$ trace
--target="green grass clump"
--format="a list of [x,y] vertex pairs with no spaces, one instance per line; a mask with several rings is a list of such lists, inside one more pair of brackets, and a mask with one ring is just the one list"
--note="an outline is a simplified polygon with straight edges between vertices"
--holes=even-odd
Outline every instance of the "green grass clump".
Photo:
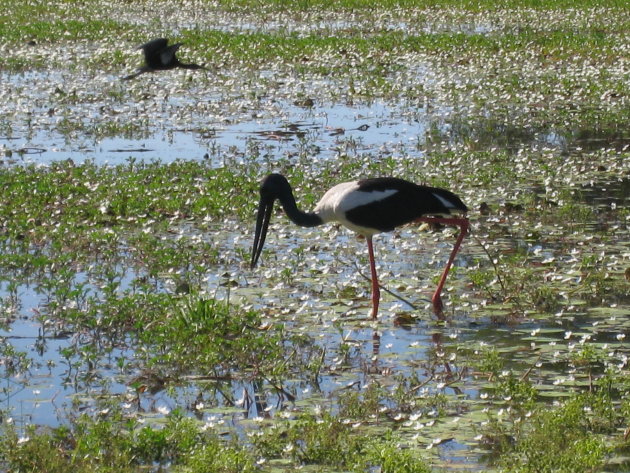
[[256,449],[260,454],[269,459],[289,458],[298,465],[323,465],[344,471],[363,472],[375,469],[383,473],[429,473],[429,467],[409,450],[403,450],[390,432],[376,438],[361,430],[355,430],[350,423],[327,412],[320,415],[304,414],[287,426],[276,425],[251,437]]
[[133,163],[111,167],[99,166],[89,161],[78,166],[66,161],[52,164],[48,167],[31,166],[3,168],[0,172],[0,197],[4,203],[0,210],[0,220],[6,230],[6,235],[14,242],[26,240],[42,242],[71,231],[76,236],[65,240],[77,242],[76,233],[98,231],[105,227],[133,227],[149,220],[159,221],[191,218],[221,220],[226,218],[243,217],[254,212],[251,196],[256,194],[257,180],[247,168],[238,169],[214,168],[205,162],[181,161],[168,165],[157,163]]
[[257,471],[250,455],[242,448],[223,441],[212,430],[204,430],[193,420],[174,413],[169,416],[163,426],[143,426],[135,420],[127,418],[115,410],[108,414],[104,409],[102,417],[94,418],[84,414],[67,426],[62,426],[52,429],[30,427],[21,437],[13,426],[5,425],[0,447],[0,464],[8,471],[27,473],[33,472],[62,473],[70,471],[78,473],[96,472],[100,473],[111,472],[133,473],[167,467],[172,471],[223,473],[247,473]]
[[581,395],[573,398],[557,409],[550,410],[546,408],[538,410],[533,416],[530,424],[501,457],[499,463],[505,471],[517,473],[571,473],[579,471],[594,471],[602,466],[610,451],[603,438],[593,431],[593,425],[598,422],[597,416],[601,407],[595,397],[588,395]]
[[[598,62],[613,61],[618,55],[619,37],[615,33],[604,34],[598,29],[577,29],[567,26],[554,31],[540,31],[533,28],[519,28],[517,32],[491,35],[483,33],[473,34],[458,32],[433,32],[410,34],[400,31],[346,31],[342,37],[334,31],[327,35],[321,33],[306,35],[288,34],[284,32],[233,32],[194,30],[183,31],[181,38],[190,48],[205,52],[205,60],[212,62],[220,58],[222,64],[246,64],[250,67],[268,67],[272,62],[303,72],[315,72],[327,76],[333,73],[363,71],[371,77],[380,76],[386,78],[401,67],[397,58],[414,53],[423,53],[434,56],[445,63],[449,58],[477,62],[496,55],[502,56],[520,51],[522,58],[535,57],[548,67],[555,65],[559,59],[579,58]],[[320,58],[327,58],[323,64]]]
[[24,473],[38,472],[59,473],[70,471],[79,473],[96,472],[100,473],[113,472],[134,473],[144,471],[167,471],[193,473],[248,473],[258,471],[277,471],[264,465],[284,456],[291,468],[301,468],[305,465],[317,466],[319,472],[334,469],[359,473],[376,469],[383,473],[430,473],[429,467],[410,450],[403,449],[390,433],[377,438],[354,429],[348,424],[329,414],[318,417],[304,414],[286,430],[271,429],[253,434],[254,445],[247,447],[236,437],[224,440],[214,430],[176,412],[171,413],[160,424],[146,425],[124,415],[116,407],[101,409],[99,416],[92,417],[84,414],[70,421],[69,425],[52,428],[29,427],[21,435],[14,425],[4,424],[0,444],[0,466],[9,471]]
[[253,376],[262,374],[268,377],[280,374],[286,365],[284,355],[284,336],[280,329],[263,330],[260,314],[253,311],[246,311],[219,301],[192,296],[171,307],[166,317],[153,320],[138,335],[140,340],[147,348],[152,365],[176,367],[187,372],[211,373],[215,376],[229,376],[230,374],[248,372]]
[[601,353],[594,347],[587,345],[580,352],[575,354],[573,362],[578,370],[585,369],[590,383],[588,391],[576,391],[551,406],[538,392],[535,382],[528,379],[532,376],[531,369],[518,377],[513,373],[496,377],[491,381],[495,389],[495,397],[503,406],[500,415],[488,414],[489,420],[482,429],[485,446],[492,449],[494,458],[492,464],[502,472],[531,473],[559,473],[601,471],[615,450],[627,449],[627,441],[617,436],[627,425],[627,402],[628,384],[623,375],[611,368],[597,376],[590,370],[590,366],[601,361]]
[[108,21],[98,20],[83,21],[75,20],[42,20],[29,23],[18,28],[10,23],[0,22],[0,35],[10,42],[41,41],[56,42],[61,41],[89,39],[95,40],[101,38],[103,34],[111,33],[113,35],[120,35],[124,30],[120,24],[112,20]]
[[[75,299],[59,294],[65,287],[56,288],[46,315],[68,331],[90,334],[108,346],[95,354],[91,345],[70,344],[61,354],[69,361],[79,358],[84,362],[94,365],[113,347],[123,347],[131,342],[137,353],[132,364],[141,366],[158,377],[176,384],[183,378],[194,374],[224,379],[279,379],[292,371],[299,360],[289,355],[300,341],[285,333],[282,327],[264,325],[260,313],[221,301],[196,295],[185,296],[134,289],[120,290],[115,284],[103,287],[103,293],[86,297],[85,307],[72,303]],[[139,386],[144,383],[141,379],[131,384]]]

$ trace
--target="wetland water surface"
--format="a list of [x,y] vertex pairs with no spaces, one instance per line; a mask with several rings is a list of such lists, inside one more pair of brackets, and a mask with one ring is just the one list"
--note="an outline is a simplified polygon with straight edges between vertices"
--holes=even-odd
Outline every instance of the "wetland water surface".
[[[0,323],[3,421],[16,428],[22,445],[36,432],[29,426],[71,425],[84,412],[97,421],[117,412],[146,426],[163,427],[174,412],[196,420],[200,429],[232,434],[252,449],[261,469],[314,463],[334,471],[351,468],[306,458],[307,439],[288,443],[290,427],[304,415],[315,415],[320,426],[329,412],[357,435],[395,436],[396,442],[436,467],[451,471],[488,471],[505,450],[535,428],[538,416],[576,394],[597,394],[610,379],[611,423],[596,431],[611,446],[609,471],[624,471],[624,411],[627,407],[627,337],[630,327],[629,143],[622,102],[627,99],[627,61],[590,61],[589,77],[563,53],[495,48],[427,54],[421,47],[399,52],[393,44],[386,49],[359,53],[350,46],[328,48],[301,58],[301,65],[325,66],[332,56],[342,73],[297,72],[297,65],[224,66],[211,73],[164,72],[121,83],[132,62],[105,73],[88,66],[101,48],[69,42],[63,52],[78,62],[75,66],[0,73],[0,152],[2,156],[4,204],[1,232]],[[406,227],[374,239],[382,291],[381,318],[372,323],[365,241],[334,225],[309,230],[292,226],[276,212],[259,269],[248,269],[259,178],[272,171],[288,173],[303,208],[311,207],[330,185],[343,180],[389,174],[454,189],[471,208],[472,231],[456,261],[444,293],[447,321],[438,323],[428,301],[455,238],[455,230]],[[431,33],[415,11],[410,19],[384,17],[374,22],[333,18],[281,29],[277,22],[217,24],[218,31],[242,30],[305,33],[316,29],[352,32],[370,26],[386,32]],[[537,14],[527,9],[511,21],[469,13],[439,30],[494,40]],[[24,50],[38,58],[50,46],[35,42]],[[565,20],[571,29],[584,27],[571,12]],[[275,448],[259,446],[280,431]],[[595,9],[588,18],[598,22],[602,13]],[[374,60],[366,70],[352,68]],[[190,17],[176,29],[186,31]]]

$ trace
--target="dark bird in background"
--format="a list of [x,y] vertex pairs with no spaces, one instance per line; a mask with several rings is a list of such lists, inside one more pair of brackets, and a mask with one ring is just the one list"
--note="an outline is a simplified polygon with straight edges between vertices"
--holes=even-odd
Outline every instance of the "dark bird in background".
[[260,189],[260,200],[250,267],[255,267],[263,248],[275,199],[279,200],[286,214],[295,224],[305,227],[313,227],[329,222],[337,222],[366,237],[371,269],[372,291],[372,318],[376,319],[378,311],[380,292],[375,265],[372,238],[375,234],[392,231],[397,227],[412,222],[436,223],[459,226],[460,232],[432,299],[435,313],[441,318],[443,309],[441,293],[451,266],[469,227],[469,220],[464,216],[446,218],[440,216],[458,213],[465,213],[468,209],[457,195],[445,189],[419,185],[402,179],[390,177],[377,178],[341,183],[328,190],[311,213],[304,212],[298,209],[291,187],[286,178],[279,174],[271,174],[262,181]]
[[150,41],[136,48],[143,50],[145,61],[145,65],[140,68],[134,73],[123,78],[123,80],[130,80],[144,73],[162,70],[168,70],[176,68],[193,69],[201,69],[208,70],[205,67],[194,63],[189,64],[180,62],[176,55],[177,51],[183,43],[176,43],[168,46],[168,39],[163,38],[159,38]]

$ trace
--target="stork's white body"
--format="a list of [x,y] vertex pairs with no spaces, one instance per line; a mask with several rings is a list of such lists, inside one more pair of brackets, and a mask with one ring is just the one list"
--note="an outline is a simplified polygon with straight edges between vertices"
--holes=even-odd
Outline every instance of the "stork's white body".
[[337,222],[354,231],[367,237],[378,233],[381,231],[374,228],[358,225],[347,219],[348,212],[354,209],[371,204],[375,202],[381,201],[398,192],[396,189],[389,189],[381,191],[373,190],[362,190],[358,181],[351,181],[338,184],[327,191],[317,204],[313,212],[319,216],[325,223],[332,222]]

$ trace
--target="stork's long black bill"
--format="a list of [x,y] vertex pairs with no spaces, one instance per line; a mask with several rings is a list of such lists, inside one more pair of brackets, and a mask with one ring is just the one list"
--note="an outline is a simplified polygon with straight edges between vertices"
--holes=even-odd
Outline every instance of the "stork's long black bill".
[[263,248],[273,208],[274,200],[261,199],[259,204],[255,234],[254,243],[252,250],[251,268],[253,269],[256,265]]

